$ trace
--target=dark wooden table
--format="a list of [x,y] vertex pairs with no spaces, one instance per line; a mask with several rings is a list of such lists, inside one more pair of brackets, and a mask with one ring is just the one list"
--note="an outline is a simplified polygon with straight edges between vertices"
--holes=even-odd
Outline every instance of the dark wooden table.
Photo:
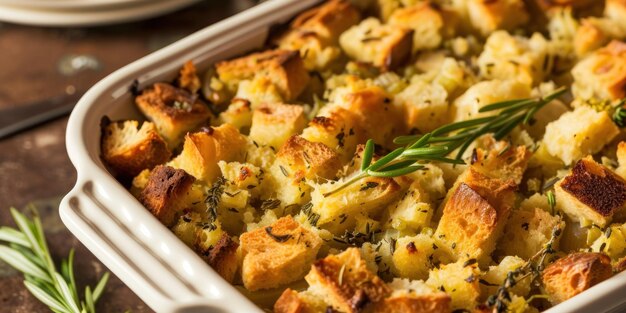
[[[103,77],[124,65],[210,24],[250,7],[256,3],[252,0],[207,0],[191,7],[162,17],[140,22],[112,26],[67,29],[34,27],[0,23],[0,109],[16,106],[62,94],[67,90],[85,90]],[[63,117],[12,137],[0,140],[0,225],[12,224],[9,214],[9,207],[22,208],[33,201],[39,207],[52,252],[57,259],[66,257],[69,249],[76,248],[76,273],[79,284],[95,284],[106,268],[75,238],[65,229],[58,216],[58,200],[74,185],[76,173],[68,158],[65,147],[65,132],[67,117]],[[0,312],[48,312],[47,308],[30,295],[24,286],[22,275],[0,262]],[[152,312],[149,308],[113,275],[97,307],[99,312]],[[96,61],[93,65],[77,72],[67,71],[68,61],[77,56],[83,56]]]

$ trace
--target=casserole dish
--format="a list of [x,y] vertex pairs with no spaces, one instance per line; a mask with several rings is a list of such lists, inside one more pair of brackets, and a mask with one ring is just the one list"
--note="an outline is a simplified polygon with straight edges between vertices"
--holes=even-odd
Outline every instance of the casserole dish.
[[[64,199],[61,208],[61,215],[68,228],[99,258],[150,306],[160,312],[178,311],[184,308],[220,312],[255,312],[260,310],[225,282],[198,257],[145,210],[128,192],[107,173],[99,158],[99,134],[96,130],[101,116],[106,115],[114,119],[129,118],[138,118],[139,114],[129,104],[132,98],[130,88],[136,78],[140,87],[159,81],[171,80],[182,63],[190,59],[202,69],[213,63],[262,46],[272,25],[285,21],[298,12],[316,3],[318,1],[281,1],[275,0],[204,30],[160,51],[134,63],[113,74],[92,88],[81,100],[70,119],[67,138],[69,155],[78,171],[78,181],[75,188]],[[590,289],[583,294],[553,308],[548,312],[568,312],[598,310],[605,311],[621,311],[617,306],[621,301],[624,273]]]

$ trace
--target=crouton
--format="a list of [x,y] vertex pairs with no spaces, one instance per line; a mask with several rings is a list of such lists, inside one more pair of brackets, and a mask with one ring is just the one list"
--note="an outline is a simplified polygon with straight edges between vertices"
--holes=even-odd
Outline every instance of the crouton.
[[360,17],[360,13],[349,1],[341,0],[332,0],[323,4],[304,12],[297,16],[291,24],[291,28],[315,33],[325,40],[330,44],[337,44],[340,36],[343,32],[359,21]]
[[443,40],[453,36],[456,22],[452,14],[442,7],[437,6],[427,1],[410,6],[398,9],[393,12],[388,21],[389,25],[404,27],[413,30],[413,52],[424,50],[437,48],[441,44]]
[[221,112],[219,116],[217,121],[219,125],[227,123],[230,124],[236,128],[241,132],[247,132],[252,124],[252,119],[253,115],[251,107],[251,102],[245,99],[238,98],[234,98],[229,105],[225,111]]
[[185,90],[163,83],[156,83],[151,87],[143,90],[141,94],[134,99],[137,106],[144,115],[155,124],[159,132],[168,144],[172,150],[177,147],[185,133],[207,122],[212,116],[208,106],[198,97],[191,94]]
[[304,129],[307,123],[303,107],[299,105],[277,104],[263,105],[255,109],[253,113],[253,118],[249,138],[261,144],[271,146],[277,149],[283,146],[287,139],[293,135],[298,134]]
[[242,99],[249,102],[252,110],[264,104],[271,103],[281,103],[285,101],[284,97],[283,97],[270,76],[264,76],[260,75],[248,80],[241,80],[237,86],[237,90],[234,96],[234,99]]
[[167,166],[158,165],[152,171],[147,185],[140,195],[140,202],[157,218],[165,225],[169,227],[174,223],[177,213],[184,209],[185,198],[190,190],[192,185],[195,180],[194,177],[188,174],[183,170],[177,169]]
[[293,171],[293,180],[300,180],[304,178],[315,180],[317,178],[331,179],[335,177],[341,165],[338,155],[328,147],[320,143],[311,142],[299,136],[295,135],[290,137],[278,152],[276,156],[280,163],[284,165],[288,171]]
[[393,101],[395,105],[401,107],[404,113],[403,115],[406,129],[415,130],[421,133],[429,132],[445,124],[449,118],[448,113],[449,105],[447,101],[448,93],[440,84],[429,84],[422,82],[417,82],[410,85],[395,96]]
[[560,303],[573,297],[595,285],[611,277],[613,273],[611,267],[610,258],[603,254],[599,253],[572,253],[556,261],[545,268],[542,274],[542,278],[544,287],[550,298],[550,301],[554,304]]
[[[559,158],[567,165],[571,164],[587,155],[597,153],[619,133],[619,129],[612,121],[610,116],[606,111],[598,112],[588,106],[581,106],[572,111],[561,115],[558,120],[552,122],[547,125],[543,141],[547,150],[550,154]],[[585,121],[583,124],[579,121]]]
[[104,161],[112,170],[117,175],[124,177],[133,177],[139,174],[143,169],[150,169],[169,160],[171,154],[165,142],[158,133],[154,124],[150,122],[144,122],[140,127],[137,121],[130,120],[111,123],[105,118],[102,127],[101,150]]
[[404,279],[394,279],[389,285],[393,290],[391,295],[377,304],[374,310],[375,313],[447,313],[451,311],[450,306],[451,298],[444,292],[434,290],[421,281],[411,281]]
[[614,100],[620,99],[626,97],[626,43],[618,41],[613,41],[606,46],[594,52],[584,59],[579,62],[572,70],[574,81],[572,88],[574,94],[577,98],[584,99],[589,99],[594,98]]
[[346,162],[351,159],[356,148],[357,144],[364,142],[366,140],[363,135],[363,130],[357,123],[357,117],[355,113],[341,107],[334,107],[331,109],[325,110],[311,120],[308,126],[302,132],[301,137],[309,141],[314,142],[321,143],[334,150],[341,158],[342,162]]
[[523,0],[497,0],[493,1],[475,0],[468,0],[467,6],[470,22],[482,35],[486,36],[498,29],[512,30],[528,22],[529,16]]
[[194,95],[200,89],[201,85],[200,79],[198,78],[195,67],[192,61],[187,61],[180,70],[178,80],[178,87],[185,89]]
[[616,155],[618,163],[618,167],[615,169],[615,173],[619,175],[621,177],[625,179],[626,179],[626,142],[622,141],[618,144],[617,148]]
[[[510,273],[517,270],[526,264],[525,260],[516,256],[508,255],[502,259],[498,265],[490,266],[487,272],[481,277],[487,284],[480,284],[483,291],[483,295],[492,295],[497,294],[499,288],[504,282]],[[524,297],[526,297],[530,291],[531,287],[531,280],[529,276],[525,278],[521,278],[508,290],[512,293]]]
[[573,39],[575,54],[580,57],[584,56],[591,52],[600,48],[608,43],[611,39],[606,28],[612,24],[610,20],[595,18],[585,18],[581,20],[580,24]]
[[452,310],[462,309],[469,310],[473,309],[477,305],[480,294],[480,288],[479,283],[480,271],[475,259],[463,259],[454,263],[450,263],[431,270],[426,284],[432,288],[446,293],[451,297],[451,301],[450,305]]
[[614,261],[618,262],[620,258],[625,255],[626,247],[626,224],[614,224],[607,227],[603,232],[599,229],[595,228],[590,229],[588,239],[595,237],[597,233],[602,233],[590,244],[590,252],[600,252],[605,254],[611,258]]
[[404,193],[400,199],[388,207],[389,214],[388,223],[391,228],[404,232],[417,232],[426,227],[430,227],[430,223],[433,216],[434,210],[430,196],[421,185],[422,181],[414,181]]
[[493,179],[499,179],[505,181],[511,181],[518,186],[521,182],[531,156],[531,153],[526,146],[519,146],[511,147],[511,143],[504,141],[495,141],[492,136],[485,139],[490,150],[477,149],[473,152],[472,159],[472,169],[484,175]]
[[378,302],[384,299],[391,291],[384,281],[367,269],[365,262],[357,248],[349,248],[339,254],[335,255],[330,255],[323,259],[316,261],[313,265],[310,272],[304,277],[310,286],[309,290],[329,302],[333,309],[349,313],[361,312],[368,304]]
[[238,268],[237,255],[237,251],[239,244],[232,240],[228,234],[224,233],[217,243],[217,244],[207,251],[203,251],[202,255],[206,262],[223,278],[229,283],[233,283],[236,272]]
[[305,88],[309,80],[309,76],[300,57],[298,52],[279,49],[250,54],[246,56],[231,60],[216,63],[216,70],[220,79],[230,85],[232,90],[240,82],[244,80],[249,80],[255,77],[264,77],[270,80],[277,89],[285,101],[290,101],[296,99]]
[[415,236],[402,237],[397,239],[392,258],[393,262],[393,270],[394,274],[402,278],[417,279],[427,279],[431,269],[442,263],[444,264],[448,263],[454,259],[455,249],[450,249],[438,239],[424,234],[419,234]]
[[[261,168],[249,163],[231,162],[219,161],[218,164],[223,177],[228,181],[228,185],[232,187],[235,193],[244,191],[250,194],[254,197],[258,197],[264,190],[265,185],[263,184],[265,176],[265,172]],[[240,197],[232,196],[231,199],[234,200]],[[242,201],[242,204],[245,208],[246,201]],[[234,206],[237,208],[244,208],[241,206]]]
[[270,226],[264,227],[242,234],[240,238],[243,259],[242,276],[244,286],[250,291],[274,288],[297,280],[302,278],[315,258],[322,242],[318,235],[305,228],[288,216],[280,219]]
[[534,0],[535,3],[542,9],[547,11],[555,8],[562,7],[570,6],[574,8],[581,8],[586,7],[595,2],[594,0]]
[[623,210],[626,203],[626,181],[607,168],[595,162],[590,156],[577,162],[573,167],[571,173],[559,181],[555,186],[555,193],[557,204],[572,220],[582,222],[589,221],[596,225],[603,227],[610,223],[614,215],[618,212]]
[[170,166],[182,169],[194,176],[198,180],[209,183],[220,175],[220,170],[217,162],[221,160],[228,161],[242,161],[245,155],[246,139],[234,127],[228,124],[224,124],[218,127],[209,127],[203,128],[198,132],[186,134],[183,150],[180,154],[169,163]]
[[[606,0],[605,2],[604,15],[616,21],[622,21],[626,20],[626,1],[622,0]],[[589,1],[591,0],[586,0]]]
[[[559,217],[555,216],[540,208],[536,208],[529,210],[514,210],[511,215],[505,227],[503,235],[498,244],[498,254],[503,256],[514,255],[522,258],[528,260],[544,247],[546,243],[550,240],[553,230],[557,227],[562,230],[566,225]],[[558,249],[559,238],[557,238],[552,247]]]
[[353,26],[341,35],[339,41],[342,48],[348,56],[362,62],[368,62],[384,70],[392,70],[398,67],[408,60],[411,54],[412,46],[413,31],[407,28],[382,24],[377,18],[367,18],[357,25]]
[[346,188],[326,196],[326,193],[338,187],[342,181],[316,185],[311,193],[312,212],[318,216],[317,225],[324,225],[323,228],[327,229],[336,234],[340,234],[354,226],[356,217],[360,214],[367,214],[373,216],[379,216],[389,204],[401,196],[406,187],[400,184],[395,180],[390,178],[366,177],[355,183],[348,185]]
[[549,42],[541,34],[537,33],[533,34],[530,38],[519,36],[514,36],[505,31],[496,31],[488,37],[483,50],[478,60],[478,64],[482,75],[488,79],[515,79],[522,83],[531,86],[537,85],[544,80],[544,77],[552,72],[551,64],[545,60],[551,56],[548,55],[549,49]]
[[273,308],[275,313],[316,313],[325,311],[328,306],[322,299],[313,295],[309,291],[297,292],[287,287],[275,303]]
[[455,122],[484,116],[490,114],[494,112],[479,113],[480,108],[493,103],[509,100],[526,98],[530,97],[531,90],[529,86],[516,80],[492,80],[488,81],[483,81],[476,84],[469,88],[465,93],[455,100],[451,112]]

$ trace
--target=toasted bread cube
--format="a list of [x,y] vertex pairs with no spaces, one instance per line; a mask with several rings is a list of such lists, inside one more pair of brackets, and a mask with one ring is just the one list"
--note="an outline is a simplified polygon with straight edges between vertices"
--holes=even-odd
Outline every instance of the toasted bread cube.
[[434,211],[429,194],[421,187],[422,182],[418,181],[414,181],[400,199],[389,207],[389,215],[388,224],[394,229],[404,232],[416,232],[426,227],[430,227],[430,224]]
[[303,107],[299,105],[276,104],[270,105],[263,105],[255,109],[253,115],[252,125],[250,132],[249,138],[261,144],[271,146],[278,149],[286,142],[288,138],[299,133],[306,127],[307,121],[305,116]]
[[269,76],[257,76],[249,80],[243,80],[238,84],[235,99],[242,99],[249,102],[252,110],[266,103],[280,103],[284,101],[284,97],[281,95],[280,91]]
[[328,305],[319,297],[314,296],[311,292],[306,291],[302,292],[297,292],[287,287],[275,303],[273,308],[275,313],[316,313],[325,311],[327,309]]
[[518,36],[514,36],[505,31],[496,31],[488,37],[483,50],[478,60],[481,73],[486,79],[515,79],[527,85],[532,86],[537,84],[543,81],[545,76],[551,73],[550,63],[545,62],[549,51],[549,43],[543,36],[538,33],[533,34],[530,38]]
[[520,184],[531,157],[531,153],[527,147],[522,145],[511,147],[511,143],[504,141],[497,141],[492,137],[485,139],[489,148],[489,152],[482,149],[476,149],[472,157],[472,168],[482,174],[493,179],[499,179],[505,181],[511,181],[516,185]]
[[302,13],[295,18],[291,25],[291,28],[315,33],[325,40],[330,44],[337,44],[340,36],[343,32],[359,21],[360,17],[360,13],[349,1],[341,0],[332,0]]
[[139,174],[143,169],[151,169],[159,164],[165,163],[169,158],[171,154],[165,142],[158,133],[154,124],[150,122],[145,122],[139,127],[139,122],[131,120],[111,123],[107,119],[102,126],[102,133],[101,146],[102,156],[106,164],[111,167],[115,174],[125,177],[133,177]]
[[228,234],[224,233],[216,244],[207,251],[202,253],[205,260],[217,273],[229,283],[233,283],[234,278],[238,268],[237,255],[237,251],[239,244],[232,240]]
[[330,179],[334,178],[341,167],[340,157],[333,150],[321,143],[311,142],[299,136],[296,135],[289,138],[276,155],[276,160],[270,169],[275,184],[274,188],[277,194],[278,199],[287,204],[302,203],[309,198],[309,192],[311,188],[306,182],[306,180],[316,181],[321,178]]
[[[591,251],[588,252],[600,252],[605,254],[615,261],[619,262],[619,259],[625,255],[626,247],[626,224],[614,224],[609,226],[590,245]],[[602,232],[598,229],[593,227],[593,230],[589,230],[589,232]],[[589,237],[595,236],[596,235],[591,233]]]
[[194,177],[188,174],[183,170],[171,168],[173,167],[159,165],[152,170],[147,186],[142,192],[139,200],[147,209],[165,225],[169,227],[174,223],[178,212],[185,208],[185,199],[190,191],[193,183],[195,181]]
[[357,144],[364,142],[366,140],[363,135],[363,130],[357,123],[357,117],[355,113],[340,107],[333,107],[332,109],[326,110],[311,120],[308,126],[303,131],[301,137],[309,141],[314,142],[321,143],[334,150],[341,158],[342,162],[346,162],[351,159],[356,148]]
[[414,5],[398,9],[393,12],[388,21],[389,25],[404,27],[413,30],[413,53],[422,50],[434,49],[440,46],[442,40],[453,36],[456,24],[452,14],[442,7],[436,6],[427,1],[425,2],[420,2]]
[[606,46],[594,52],[577,64],[572,70],[572,74],[574,78],[573,92],[576,97],[583,99],[597,98],[614,100],[626,97],[626,43],[618,41],[613,41]]
[[245,130],[249,130],[252,124],[252,119],[253,115],[251,107],[251,102],[245,99],[235,98],[231,102],[227,109],[220,114],[217,121],[219,125],[227,123],[232,125],[236,128],[241,132]]
[[608,43],[611,39],[608,29],[616,24],[609,19],[595,18],[586,18],[582,19],[574,37],[574,49],[577,56],[582,57],[600,48]]
[[374,310],[375,313],[446,313],[451,312],[450,304],[451,298],[444,292],[434,290],[422,281],[410,281],[406,279],[399,279],[395,278],[392,282],[388,284],[393,290],[391,295],[377,304]]
[[626,181],[605,167],[595,162],[590,156],[577,162],[572,169],[572,172],[559,181],[555,186],[555,193],[557,204],[572,220],[583,222],[589,221],[598,226],[603,227],[609,224],[616,213],[623,211],[626,203]]
[[312,264],[322,243],[319,235],[303,227],[290,216],[279,219],[270,226],[264,227],[242,234],[240,239],[243,258],[242,277],[244,285],[250,291],[274,288],[301,279]]
[[168,144],[171,149],[176,148],[185,134],[189,131],[207,122],[212,116],[208,106],[197,97],[184,90],[165,83],[156,83],[151,87],[143,90],[141,94],[134,99],[137,106],[144,115],[155,124],[159,132]]
[[550,301],[554,304],[560,303],[577,295],[595,285],[611,277],[613,273],[609,257],[600,253],[587,253],[582,252],[570,254],[547,266],[542,273],[543,286],[550,297]]
[[243,80],[248,80],[258,77],[264,77],[270,80],[277,89],[284,100],[289,101],[296,99],[305,88],[309,80],[309,76],[300,57],[298,52],[279,49],[250,54],[240,58],[219,62],[215,66],[220,79],[228,84],[232,89]]
[[605,2],[604,15],[614,20],[618,21],[622,21],[626,20],[626,1],[622,0],[606,0]]
[[[480,284],[484,295],[491,295],[496,294],[499,287],[503,284],[509,273],[519,269],[525,265],[525,260],[516,256],[508,255],[502,259],[502,260],[497,266],[490,266],[488,271],[481,277],[488,284]],[[528,278],[521,279],[513,286],[509,289],[511,293],[524,297],[526,297],[530,291],[531,287],[531,280],[529,276]]]
[[497,0],[493,1],[475,0],[467,0],[467,6],[470,22],[482,35],[486,36],[498,29],[512,30],[528,22],[529,16],[523,0]]
[[384,70],[392,70],[398,67],[408,60],[411,54],[412,46],[413,31],[407,28],[382,24],[377,18],[367,18],[357,25],[353,26],[342,34],[339,40],[341,47],[348,56],[362,62],[368,62]]
[[400,197],[406,188],[393,179],[389,178],[370,177],[366,177],[352,184],[341,190],[328,195],[326,193],[336,188],[341,184],[341,180],[336,183],[328,183],[317,185],[311,194],[312,212],[318,215],[317,225],[324,225],[324,228],[336,234],[342,233],[355,225],[357,215],[364,214],[372,216],[380,215],[389,204]]
[[463,309],[471,310],[478,304],[477,302],[480,295],[480,290],[479,281],[480,271],[474,259],[463,259],[454,263],[450,263],[431,270],[426,284],[432,288],[447,293],[451,298],[451,310]]
[[529,86],[516,80],[492,80],[488,81],[483,81],[476,84],[471,87],[461,96],[455,100],[451,111],[455,121],[461,121],[484,116],[491,113],[479,113],[480,108],[493,103],[509,100],[526,98],[530,97],[531,90]]
[[615,169],[615,173],[619,175],[621,177],[625,179],[626,179],[626,142],[622,141],[618,144],[616,154],[618,163],[618,167]]
[[587,155],[597,153],[619,133],[619,129],[612,121],[610,116],[606,111],[598,112],[588,106],[580,106],[573,111],[565,113],[557,120],[548,124],[546,130],[543,140],[546,148],[550,154],[559,158],[567,165],[571,164]]
[[[264,190],[265,184],[263,184],[265,173],[261,168],[249,163],[231,162],[219,161],[218,164],[223,177],[228,181],[228,185],[233,188],[235,193],[245,192],[250,194],[254,197],[258,197]],[[241,208],[245,207],[247,201],[242,201],[242,206],[240,205],[235,206],[235,208]],[[241,197],[233,196],[229,196],[233,201]]]
[[239,133],[237,129],[228,124],[224,124],[218,127],[212,127],[204,128],[199,132],[187,134],[182,152],[170,162],[171,166],[182,169],[194,176],[198,180],[210,183],[220,175],[220,170],[217,162],[221,160],[228,161],[242,161],[245,155],[246,141],[245,137]]
[[323,259],[314,262],[310,272],[304,277],[310,286],[309,290],[315,294],[325,299],[333,308],[342,312],[352,313],[359,312],[370,303],[375,303],[384,299],[391,291],[389,287],[376,275],[368,270],[365,261],[357,248],[349,248],[339,254],[335,255],[330,255]]
[[546,11],[561,7],[584,8],[597,1],[591,0],[534,0],[535,3],[542,9]]
[[450,249],[438,239],[424,234],[419,234],[415,236],[402,237],[397,239],[395,249],[392,257],[393,265],[392,269],[395,275],[403,278],[416,279],[427,279],[430,270],[440,263],[448,263],[454,259],[455,249]]
[[[504,256],[514,255],[527,260],[541,250],[550,239],[553,231],[555,227],[564,228],[565,224],[559,217],[553,216],[548,212],[540,208],[535,208],[530,210],[513,210],[504,230],[504,233],[498,244],[498,254]],[[558,249],[558,237],[552,248]]]
[[410,85],[399,93],[394,98],[394,104],[401,107],[404,112],[404,117],[406,125],[406,129],[417,130],[421,133],[429,132],[445,124],[449,118],[448,114],[449,106],[447,101],[448,93],[440,84],[429,84],[422,82],[417,82]]
[[192,61],[187,61],[180,70],[178,79],[178,83],[179,87],[187,90],[193,94],[197,92],[201,87],[201,83],[199,78],[197,75],[196,69]]

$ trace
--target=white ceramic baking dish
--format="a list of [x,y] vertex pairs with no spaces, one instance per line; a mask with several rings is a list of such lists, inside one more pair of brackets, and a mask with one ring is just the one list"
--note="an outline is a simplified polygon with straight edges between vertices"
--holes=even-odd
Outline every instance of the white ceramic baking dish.
[[[67,129],[67,148],[69,156],[78,173],[77,184],[61,202],[60,213],[66,226],[86,247],[153,309],[158,312],[262,312],[256,306],[224,280],[155,218],[120,184],[107,171],[99,158],[100,126],[101,116],[106,115],[114,119],[141,118],[133,105],[130,88],[137,79],[141,88],[155,82],[172,80],[185,61],[192,60],[202,69],[217,61],[235,56],[262,46],[272,25],[283,23],[301,11],[321,1],[319,0],[272,0],[200,31],[118,70],[91,88],[78,103],[70,118]],[[626,307],[619,307],[626,299],[626,273],[622,273],[549,310],[550,313],[581,312],[626,312]]]

